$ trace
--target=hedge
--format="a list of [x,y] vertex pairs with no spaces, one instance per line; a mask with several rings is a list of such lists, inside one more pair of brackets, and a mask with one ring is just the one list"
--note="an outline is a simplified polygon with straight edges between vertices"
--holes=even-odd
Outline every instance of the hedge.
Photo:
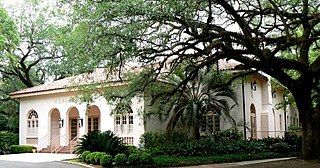
[[34,149],[35,149],[37,148],[33,146],[23,145],[11,145],[10,148],[10,153],[14,154],[21,153],[32,153]]

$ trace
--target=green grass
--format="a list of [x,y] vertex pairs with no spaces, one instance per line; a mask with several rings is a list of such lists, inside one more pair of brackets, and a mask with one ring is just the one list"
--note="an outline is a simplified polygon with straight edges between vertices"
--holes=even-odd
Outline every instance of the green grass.
[[163,156],[159,156],[154,158],[154,161],[155,165],[160,166],[171,166],[188,166],[204,164],[222,163],[227,162],[231,162],[244,161],[251,160],[264,159],[275,158],[293,156],[291,155],[284,155],[277,153],[272,153],[268,152],[270,153],[247,154],[234,154],[218,156],[198,157],[183,157]]
[[65,161],[76,163],[83,163],[79,160],[81,159],[76,158],[74,159],[69,159]]

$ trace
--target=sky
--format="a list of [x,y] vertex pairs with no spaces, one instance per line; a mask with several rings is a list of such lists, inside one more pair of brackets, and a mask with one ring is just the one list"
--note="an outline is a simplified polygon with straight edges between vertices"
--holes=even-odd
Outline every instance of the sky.
[[0,1],[5,7],[18,4],[24,2],[24,0],[0,0]]

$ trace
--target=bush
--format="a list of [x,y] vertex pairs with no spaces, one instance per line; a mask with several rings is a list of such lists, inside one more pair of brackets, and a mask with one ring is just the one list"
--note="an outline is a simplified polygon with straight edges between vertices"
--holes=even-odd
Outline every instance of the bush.
[[287,143],[283,142],[277,142],[279,143],[272,144],[273,152],[280,153],[289,153],[290,151],[289,145]]
[[86,155],[85,159],[85,163],[91,164],[92,162],[91,161],[92,159],[91,158],[93,157],[93,153],[90,153]]
[[97,154],[98,156],[100,152],[91,152],[93,153],[89,154],[90,155],[89,158],[89,163],[94,164],[95,164],[95,165],[100,163],[100,161],[98,162],[96,162]]
[[115,165],[119,166],[123,166],[126,165],[127,161],[127,156],[125,154],[121,153],[120,153],[118,154],[114,157],[114,159]]
[[243,137],[242,133],[236,130],[232,129],[230,130],[226,130],[213,132],[213,134],[208,137],[215,141],[235,141],[242,140],[242,136]]
[[102,152],[93,152],[95,153],[94,156],[94,164],[98,165],[99,164],[100,164],[101,157],[106,153]]
[[[208,156],[218,155],[233,154],[252,154],[264,152],[283,153],[289,154],[290,153],[297,153],[301,151],[301,147],[302,141],[300,136],[300,138],[295,135],[287,136],[284,138],[271,138],[259,139],[243,140],[239,139],[239,133],[230,131],[222,131],[211,136],[203,137],[198,140],[187,139],[183,142],[177,143],[164,143],[160,144],[159,141],[164,142],[168,140],[165,134],[161,137],[159,133],[155,133],[155,136],[150,133],[146,134],[143,140],[149,139],[148,142],[157,142],[157,146],[152,144],[146,145],[145,151],[149,153],[153,156],[184,156],[188,157],[199,156],[203,157]],[[223,137],[218,137],[219,134]],[[158,138],[161,140],[154,140]]]
[[131,154],[130,156],[129,154],[128,160],[128,164],[131,165],[137,165],[141,164],[141,158],[139,154]]
[[142,151],[135,146],[129,145],[125,147],[127,148],[126,150],[130,156],[131,153],[132,154],[137,154],[142,153],[140,152]]
[[80,155],[80,159],[82,162],[86,162],[86,157],[89,153],[90,155],[90,151],[85,151]]
[[10,152],[10,146],[14,145],[18,145],[19,143],[19,135],[15,133],[5,131],[1,131],[0,134],[0,155],[2,154],[6,154]]
[[152,156],[148,153],[144,152],[145,153],[142,153],[140,157],[141,161],[141,164],[146,165],[154,163],[153,162]]
[[10,148],[10,153],[16,154],[19,153],[31,153],[34,151],[32,150],[37,148],[33,146],[23,145],[11,145]]
[[100,159],[100,165],[102,165],[104,167],[108,167],[112,165],[112,159],[113,159],[111,155],[103,153],[103,154]]
[[121,139],[115,135],[112,131],[107,131],[102,133],[98,131],[93,131],[80,138],[79,139],[79,143],[76,147],[74,153],[79,155],[83,152],[85,151],[96,152],[103,152],[111,154],[113,156],[117,154],[118,153],[127,153],[125,145],[123,144]]
[[161,146],[164,144],[168,145],[173,144],[182,143],[188,140],[190,140],[189,139],[186,133],[178,132],[159,133],[147,132],[148,133],[144,133],[140,138],[140,145],[145,148],[149,148]]

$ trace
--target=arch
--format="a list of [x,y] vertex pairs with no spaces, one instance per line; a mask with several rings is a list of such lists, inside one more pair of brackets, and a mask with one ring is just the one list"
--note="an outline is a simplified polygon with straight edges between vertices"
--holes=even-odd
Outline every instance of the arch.
[[60,144],[60,134],[59,119],[61,118],[60,115],[60,111],[56,108],[54,108],[50,110],[49,115],[49,128],[50,134],[49,132],[50,140],[50,145],[51,147],[55,146],[59,146]]
[[256,109],[254,104],[252,103],[250,106],[250,116],[251,128],[251,132],[250,130],[251,134],[251,138],[257,138],[257,132],[256,117]]
[[39,128],[38,113],[33,109],[31,109],[27,114],[27,136],[32,137],[37,137],[38,135],[38,126]]
[[277,130],[276,117],[274,108],[272,108],[273,116],[273,120],[274,124],[273,122],[274,126],[274,132],[276,138],[277,135]]
[[100,111],[99,107],[95,105],[92,105],[87,108],[88,115],[87,122],[87,132],[95,131],[97,130],[101,130],[100,121],[101,123],[100,115]]
[[74,140],[74,139],[78,137],[79,131],[79,127],[78,123],[79,117],[79,112],[77,108],[75,107],[70,107],[67,112],[67,128],[66,126],[68,134],[67,135],[68,141]]

